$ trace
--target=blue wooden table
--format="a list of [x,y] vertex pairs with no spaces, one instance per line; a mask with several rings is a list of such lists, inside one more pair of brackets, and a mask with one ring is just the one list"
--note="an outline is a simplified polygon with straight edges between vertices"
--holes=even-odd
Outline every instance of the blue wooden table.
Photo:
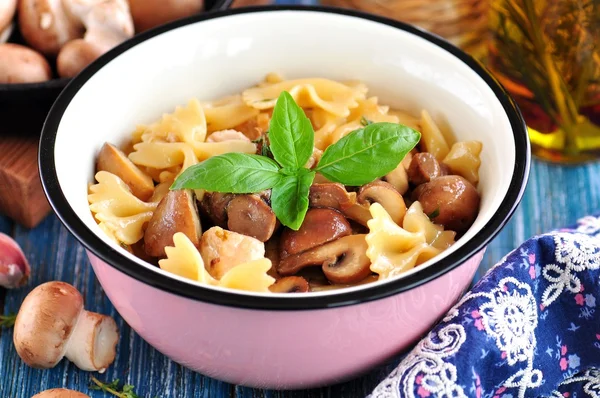
[[[363,397],[395,366],[393,362],[374,370],[364,377],[342,384],[314,390],[281,392],[257,390],[226,384],[192,372],[171,361],[144,342],[117,314],[96,280],[83,249],[54,216],[50,215],[35,229],[25,229],[0,216],[0,231],[12,235],[22,246],[33,268],[31,282],[22,289],[0,292],[0,307],[6,313],[16,311],[27,293],[38,284],[52,280],[62,280],[73,284],[85,295],[86,309],[112,315],[117,320],[121,333],[116,362],[102,375],[92,374],[102,380],[120,379],[135,386],[140,397],[162,397],[166,398],[205,397]],[[495,262],[530,236],[573,223],[582,216],[600,211],[600,162],[574,167],[557,166],[535,161],[532,166],[530,180],[524,199],[510,222],[489,246],[476,278],[481,277]],[[13,347],[11,330],[3,330],[0,336],[0,398],[29,398],[36,393],[49,388],[62,387],[78,390],[95,397],[108,396],[101,392],[88,390],[91,374],[80,370],[65,360],[52,370],[35,370],[24,365]]]

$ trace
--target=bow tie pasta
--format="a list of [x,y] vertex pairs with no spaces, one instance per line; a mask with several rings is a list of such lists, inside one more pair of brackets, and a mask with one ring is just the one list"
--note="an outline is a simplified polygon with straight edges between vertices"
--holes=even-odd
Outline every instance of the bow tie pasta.
[[239,263],[234,265],[218,279],[213,278],[205,268],[204,262],[198,250],[184,233],[176,233],[173,235],[174,247],[165,247],[166,259],[160,260],[159,265],[162,269],[179,276],[205,284],[227,288],[258,292],[269,292],[269,288],[276,280],[267,274],[271,267],[271,261],[263,257],[258,259]]
[[[99,153],[96,165],[95,183],[89,186],[88,202],[99,229],[128,251],[167,272],[205,285],[252,292],[303,293],[345,288],[397,277],[437,256],[450,247],[471,227],[479,213],[480,194],[478,190],[480,155],[484,149],[479,141],[456,141],[447,124],[438,124],[432,115],[443,114],[444,109],[424,110],[416,114],[393,108],[379,98],[368,93],[368,87],[360,81],[336,81],[319,77],[288,80],[272,72],[256,85],[217,99],[194,98],[157,118],[154,122],[132,126],[131,140],[120,149],[107,143]],[[272,207],[272,189],[250,193],[208,192],[198,189],[170,189],[174,181],[186,170],[217,155],[234,152],[273,157],[268,134],[276,100],[286,90],[306,115],[314,131],[313,152],[303,168],[315,170],[320,159],[328,148],[349,134],[372,123],[398,123],[420,131],[420,143],[389,173],[361,186],[347,186],[331,181],[318,171],[309,189],[307,213],[298,231],[283,226]]]

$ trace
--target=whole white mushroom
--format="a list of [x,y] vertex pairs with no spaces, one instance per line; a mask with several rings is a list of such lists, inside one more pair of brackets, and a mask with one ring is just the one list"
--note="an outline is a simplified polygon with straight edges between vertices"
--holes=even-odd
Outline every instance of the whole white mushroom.
[[83,297],[77,289],[68,283],[52,281],[40,285],[30,292],[20,307],[14,326],[13,341],[17,352],[23,361],[31,367],[45,369],[53,367],[65,356],[82,370],[103,372],[115,359],[119,335],[116,323],[111,317],[84,310]]

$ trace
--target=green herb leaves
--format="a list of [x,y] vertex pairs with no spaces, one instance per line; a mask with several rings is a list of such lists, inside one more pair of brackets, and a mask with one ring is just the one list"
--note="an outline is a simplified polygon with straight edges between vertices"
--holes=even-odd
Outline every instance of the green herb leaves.
[[314,132],[310,121],[288,92],[282,92],[275,106],[269,128],[269,134],[270,148],[276,161],[284,167],[289,167],[297,169],[303,168],[312,154],[314,145]]
[[[288,92],[283,92],[278,98],[270,125],[268,135],[269,147],[262,139],[262,156],[237,153],[229,153],[212,157],[185,170],[172,185],[171,189],[202,189],[212,192],[237,193],[255,193],[271,188],[271,203],[273,211],[282,224],[296,231],[300,228],[308,208],[309,190],[317,172],[332,181],[353,186],[360,186],[383,176],[396,168],[404,156],[420,141],[420,133],[403,125],[392,123],[374,123],[365,119],[363,128],[354,131],[328,147],[314,170],[310,170],[305,167],[314,150],[314,132],[310,121]],[[266,155],[273,155],[274,160]]]
[[315,176],[315,172],[304,168],[300,168],[295,175],[288,175],[283,177],[278,184],[273,187],[271,195],[271,203],[273,211],[277,216],[281,223],[297,231],[301,225],[308,208],[308,199],[310,187]]
[[264,156],[239,153],[234,152],[212,157],[197,165],[190,167],[183,172],[172,185],[171,189],[180,189],[184,188],[195,189],[204,189],[211,192],[246,193],[259,192],[273,187],[282,178],[278,171],[280,167],[274,160]]
[[104,383],[92,376],[91,379],[93,383],[88,387],[92,390],[99,390],[110,393],[116,397],[121,398],[140,398],[134,391],[134,386],[129,384],[124,384],[122,388],[119,388],[120,380],[116,379],[109,383]]
[[10,328],[14,326],[16,320],[17,314],[15,313],[10,313],[6,315],[0,315],[0,328]]
[[404,157],[418,142],[420,138],[420,134],[410,128],[393,123],[371,123],[365,127],[355,131],[339,140],[336,144],[330,146],[325,150],[316,170],[330,180],[347,185],[358,186],[366,184],[388,173],[397,167]]

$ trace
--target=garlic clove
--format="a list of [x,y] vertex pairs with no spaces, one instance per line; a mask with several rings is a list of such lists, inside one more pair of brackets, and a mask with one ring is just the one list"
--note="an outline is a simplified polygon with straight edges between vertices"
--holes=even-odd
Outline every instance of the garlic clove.
[[8,289],[20,287],[26,284],[30,275],[30,266],[23,252],[17,242],[6,234],[0,233],[0,286]]

